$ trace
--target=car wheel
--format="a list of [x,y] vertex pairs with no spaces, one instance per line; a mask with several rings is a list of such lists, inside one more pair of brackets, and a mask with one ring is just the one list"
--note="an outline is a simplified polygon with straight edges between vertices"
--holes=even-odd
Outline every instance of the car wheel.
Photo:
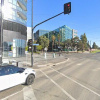
[[33,75],[29,75],[26,80],[26,84],[29,85],[31,85],[34,81],[35,76]]

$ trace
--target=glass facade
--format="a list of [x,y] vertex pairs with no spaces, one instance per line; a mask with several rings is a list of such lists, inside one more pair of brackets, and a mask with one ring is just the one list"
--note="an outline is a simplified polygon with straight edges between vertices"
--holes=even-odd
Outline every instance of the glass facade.
[[27,22],[27,0],[4,0],[4,4],[3,8],[4,18],[6,20],[14,21],[18,23],[20,23],[26,26]]
[[58,41],[58,33],[60,36],[60,42],[63,42],[68,39],[71,39],[77,36],[77,30],[72,29],[65,25],[63,26],[62,26],[52,31],[43,30],[39,30],[34,34],[35,38],[36,41],[40,36],[42,36],[43,35],[47,37],[47,39],[48,37],[51,42],[52,40],[52,35],[55,35],[56,39],[55,37],[55,40]]
[[62,42],[68,39],[72,39],[72,29],[65,25],[63,26],[58,28],[53,31],[50,32],[44,35],[48,38],[49,38],[50,41],[52,41],[52,35],[54,34],[56,38],[56,41],[58,41],[58,33],[60,36],[60,42]]
[[36,40],[41,36],[45,34],[51,32],[48,30],[39,30],[33,35],[35,36],[35,40]]
[[26,41],[21,39],[13,39],[13,42],[4,42],[3,48],[4,48],[3,52],[4,50],[3,55],[5,57],[17,57],[24,56],[25,55],[25,51]]
[[[25,50],[27,35],[27,26],[26,28],[27,24],[27,0],[4,0],[4,6],[2,7],[3,19],[3,56],[6,57],[17,57],[24,56],[25,54]],[[1,8],[0,6],[0,10],[1,12]],[[0,15],[0,19],[1,21],[1,17]],[[0,26],[1,28],[1,24],[0,22]]]

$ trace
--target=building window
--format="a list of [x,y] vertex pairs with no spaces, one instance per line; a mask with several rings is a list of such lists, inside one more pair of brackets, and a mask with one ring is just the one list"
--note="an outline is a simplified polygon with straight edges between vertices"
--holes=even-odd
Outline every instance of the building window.
[[16,3],[16,0],[13,0],[13,4],[16,5],[17,1]]
[[9,0],[10,3],[12,3],[12,0]]

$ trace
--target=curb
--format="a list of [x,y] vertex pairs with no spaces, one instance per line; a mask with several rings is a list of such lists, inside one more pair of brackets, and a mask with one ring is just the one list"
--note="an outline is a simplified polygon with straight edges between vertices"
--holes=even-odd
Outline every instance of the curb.
[[68,57],[67,60],[63,61],[59,63],[51,63],[43,65],[37,65],[37,67],[41,67],[52,66],[58,65],[66,62],[70,59]]

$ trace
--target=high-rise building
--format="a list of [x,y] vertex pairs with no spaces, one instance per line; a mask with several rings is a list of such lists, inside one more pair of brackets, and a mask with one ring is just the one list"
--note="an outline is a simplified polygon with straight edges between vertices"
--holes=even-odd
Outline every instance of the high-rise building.
[[77,30],[72,29],[65,25],[63,26],[62,26],[54,30],[49,32],[50,33],[43,34],[48,38],[49,38],[50,41],[52,41],[52,35],[55,35],[56,39],[55,37],[55,40],[58,41],[58,33],[60,37],[60,42],[63,42],[68,39],[71,39],[77,36]]
[[57,34],[57,35],[60,34],[60,41],[62,42],[68,39],[71,39],[72,37],[72,29],[65,25],[63,26],[62,26],[54,30]]
[[[4,0],[4,6],[2,7],[3,19],[3,56],[11,56],[16,57],[23,56],[25,53],[25,49],[27,37],[27,26],[26,28],[27,22],[27,0]],[[1,14],[1,10],[0,12]]]
[[40,29],[37,31],[36,32],[34,35],[35,40],[37,40],[39,37],[44,35],[45,34],[51,32],[48,30],[42,30]]
[[77,30],[73,29],[72,30],[72,38],[76,37],[77,35]]

